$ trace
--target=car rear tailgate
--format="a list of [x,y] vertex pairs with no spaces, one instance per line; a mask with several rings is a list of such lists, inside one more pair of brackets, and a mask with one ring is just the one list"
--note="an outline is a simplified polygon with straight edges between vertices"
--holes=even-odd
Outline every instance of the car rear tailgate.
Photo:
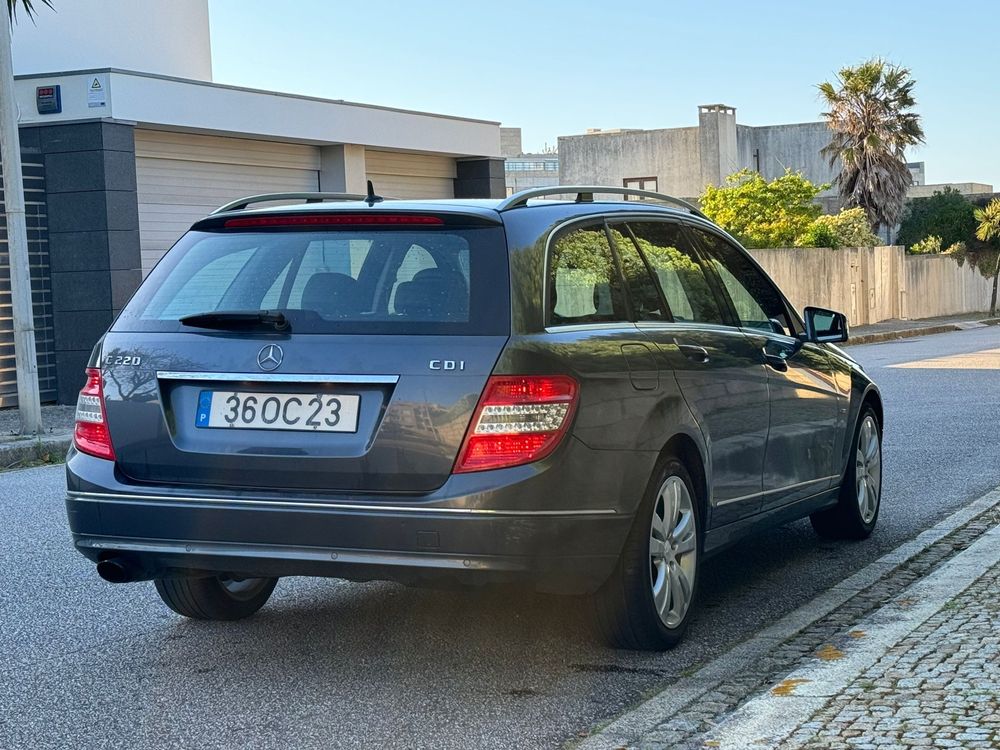
[[[360,336],[316,335],[296,340],[265,334],[251,336],[209,332],[163,333],[111,333],[105,338],[102,356],[107,417],[120,471],[134,481],[188,486],[343,491],[428,492],[442,485],[448,477],[480,393],[506,341],[506,336]],[[197,426],[200,397],[210,391],[308,395],[325,394],[360,397],[356,431],[343,432],[308,430],[213,428]],[[279,373],[262,373],[257,363],[260,351],[276,343],[284,353]]]

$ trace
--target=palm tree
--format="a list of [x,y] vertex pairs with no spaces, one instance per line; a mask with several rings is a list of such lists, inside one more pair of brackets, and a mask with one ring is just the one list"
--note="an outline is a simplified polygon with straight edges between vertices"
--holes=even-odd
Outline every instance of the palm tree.
[[[1000,198],[995,198],[984,207],[975,209],[974,216],[979,223],[976,232],[977,239],[988,243],[1000,240]],[[990,316],[996,315],[998,288],[998,279],[1000,279],[1000,252],[998,252],[996,264],[993,276],[993,284],[990,307]]]
[[[32,18],[36,12],[35,4],[36,0],[7,0],[7,8],[9,18],[12,24],[16,19],[19,6],[24,11],[29,18]],[[51,0],[40,0],[43,4],[51,8],[52,7]]]
[[904,156],[905,148],[924,142],[924,136],[919,115],[911,111],[916,103],[912,93],[914,82],[908,69],[874,58],[855,66],[840,70],[835,83],[823,82],[817,87],[829,111],[823,113],[832,132],[831,143],[822,150],[832,166],[840,161],[841,169],[836,181],[841,199],[845,207],[859,206],[864,209],[873,230],[877,233],[880,226],[891,227],[897,224],[901,215],[908,187],[913,183]]

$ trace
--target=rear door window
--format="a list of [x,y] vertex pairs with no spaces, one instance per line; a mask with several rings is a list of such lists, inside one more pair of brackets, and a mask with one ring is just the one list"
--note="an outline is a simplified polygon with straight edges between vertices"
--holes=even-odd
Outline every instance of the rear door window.
[[613,224],[609,227],[629,293],[634,318],[641,321],[656,320],[667,321],[670,316],[651,269],[640,254],[630,229],[625,224]]
[[632,236],[640,252],[655,274],[674,321],[716,324],[725,324],[724,316],[717,297],[712,290],[699,257],[679,224],[665,221],[633,221],[628,224]]
[[280,310],[289,319],[293,333],[351,332],[500,334],[509,332],[509,284],[496,282],[509,278],[504,234],[500,227],[421,229],[379,229],[370,230],[189,232],[153,270],[115,324],[115,330],[189,330],[179,320],[190,315],[218,312]]

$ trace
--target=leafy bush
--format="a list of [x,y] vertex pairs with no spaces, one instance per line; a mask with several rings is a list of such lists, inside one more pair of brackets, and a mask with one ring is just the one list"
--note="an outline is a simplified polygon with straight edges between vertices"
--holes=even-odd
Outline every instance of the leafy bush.
[[937,254],[942,252],[942,240],[940,236],[936,235],[931,235],[910,245],[908,249],[911,254]]
[[788,170],[780,177],[767,181],[757,172],[746,169],[729,176],[722,187],[708,186],[700,198],[701,208],[708,217],[735,236],[748,248],[787,247],[794,246],[796,239],[805,233],[819,215],[820,207],[813,202],[818,195],[830,185],[814,185],[799,172]]
[[968,252],[968,248],[967,243],[963,241],[952,243],[952,244],[941,252],[945,254],[957,257],[965,257]]
[[843,210],[837,215],[819,217],[819,221],[829,221],[833,228],[836,242],[835,247],[871,247],[881,244],[879,238],[872,230],[864,209],[856,207]]
[[852,247],[870,247],[880,244],[879,238],[872,232],[866,214],[861,207],[842,210],[839,214],[819,216],[796,241],[796,247],[829,247],[833,248]]
[[824,216],[820,216],[811,224],[806,229],[802,234],[797,237],[794,243],[796,247],[805,248],[814,248],[823,247],[832,248],[836,246],[836,233],[834,228],[831,223],[823,220],[829,217]]
[[975,207],[962,194],[946,186],[944,192],[936,192],[932,197],[912,199],[906,206],[895,243],[902,245],[911,246],[923,239],[933,235],[941,238],[942,246],[947,247],[957,242],[967,241],[975,234],[977,223],[974,215]]

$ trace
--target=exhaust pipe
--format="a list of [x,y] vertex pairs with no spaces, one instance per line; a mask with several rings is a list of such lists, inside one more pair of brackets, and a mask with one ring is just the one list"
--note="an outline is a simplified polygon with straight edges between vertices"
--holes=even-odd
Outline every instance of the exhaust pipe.
[[138,580],[138,572],[133,564],[126,559],[121,557],[115,557],[102,560],[97,563],[97,571],[100,577],[106,581],[113,583],[126,583]]

